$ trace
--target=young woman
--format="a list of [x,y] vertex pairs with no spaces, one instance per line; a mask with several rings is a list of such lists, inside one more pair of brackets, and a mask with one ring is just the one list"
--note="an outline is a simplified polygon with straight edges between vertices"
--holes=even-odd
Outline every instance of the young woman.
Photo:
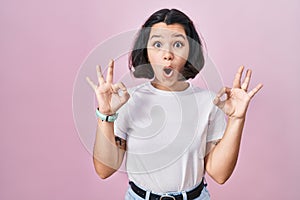
[[[148,82],[127,90],[126,86],[122,82],[113,84],[113,72],[114,62],[110,61],[106,80],[103,76],[99,66],[97,68],[98,86],[88,78],[86,79],[94,90],[98,101],[98,107],[96,111],[98,117],[98,125],[94,149],[94,164],[96,171],[101,178],[107,178],[120,168],[126,151],[126,168],[131,184],[124,199],[209,199],[209,194],[203,181],[205,172],[211,176],[217,183],[222,184],[230,177],[236,165],[246,113],[250,100],[261,88],[263,84],[259,84],[248,93],[248,88],[251,76],[251,70],[247,70],[244,80],[240,81],[245,67],[240,67],[235,77],[232,88],[225,87],[216,95],[209,91],[201,89],[192,85],[187,80],[195,77],[203,67],[204,61],[201,42],[192,21],[183,13],[175,9],[163,9],[152,14],[139,31],[130,56],[130,69],[136,78],[149,78]],[[220,98],[226,96],[225,101]],[[227,122],[224,120],[227,114]]]

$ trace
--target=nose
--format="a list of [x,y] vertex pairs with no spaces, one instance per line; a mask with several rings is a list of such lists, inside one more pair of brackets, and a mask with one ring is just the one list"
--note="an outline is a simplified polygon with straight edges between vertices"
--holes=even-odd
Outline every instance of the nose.
[[173,59],[174,57],[173,53],[169,50],[165,50],[163,57],[163,59],[169,61]]

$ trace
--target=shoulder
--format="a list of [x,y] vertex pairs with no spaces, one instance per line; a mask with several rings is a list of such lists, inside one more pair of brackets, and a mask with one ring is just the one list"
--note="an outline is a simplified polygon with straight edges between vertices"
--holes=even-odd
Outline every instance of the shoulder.
[[149,91],[149,82],[144,82],[146,83],[141,83],[137,85],[133,86],[129,88],[128,87],[128,92],[131,94],[137,92],[145,92]]
[[143,83],[136,85],[129,88],[128,89],[128,93],[130,94],[130,98],[129,99],[125,105],[125,107],[136,106],[137,104],[141,104],[144,99],[146,95],[150,93],[150,90],[147,83]]
[[191,89],[193,94],[197,96],[199,98],[209,99],[213,100],[215,98],[216,94],[216,93],[210,90],[201,88],[197,86],[193,85],[191,85]]
[[153,93],[153,91],[150,86],[150,82],[144,82],[146,83],[142,83],[129,88],[128,89],[129,95],[130,93],[130,99],[128,100],[133,100],[133,99],[145,97],[147,95],[152,95]]
[[193,90],[194,98],[196,99],[197,103],[198,106],[201,111],[205,111],[204,110],[210,113],[215,113],[217,109],[217,107],[213,102],[216,96],[216,93],[213,91],[206,89],[200,88],[197,86],[192,86]]

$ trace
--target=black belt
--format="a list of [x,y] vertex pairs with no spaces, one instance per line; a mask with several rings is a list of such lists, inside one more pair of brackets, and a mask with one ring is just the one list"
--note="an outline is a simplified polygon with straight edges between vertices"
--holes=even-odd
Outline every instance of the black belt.
[[[183,200],[183,198],[182,194],[172,195],[160,195],[152,193],[150,193],[150,200]],[[203,179],[200,184],[197,187],[190,191],[186,192],[187,196],[187,199],[190,200],[194,199],[200,196],[202,190],[205,185]],[[136,194],[144,199],[145,199],[146,195],[146,191],[140,188],[131,181],[129,183],[132,189]]]

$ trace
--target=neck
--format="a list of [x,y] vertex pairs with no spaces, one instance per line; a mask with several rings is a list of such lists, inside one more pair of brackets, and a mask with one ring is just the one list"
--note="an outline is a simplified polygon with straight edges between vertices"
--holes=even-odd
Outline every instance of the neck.
[[153,87],[155,87],[157,89],[167,91],[182,91],[188,88],[189,87],[189,83],[184,81],[180,81],[176,82],[176,84],[170,86],[162,85],[163,84],[156,82],[154,79],[151,83]]

